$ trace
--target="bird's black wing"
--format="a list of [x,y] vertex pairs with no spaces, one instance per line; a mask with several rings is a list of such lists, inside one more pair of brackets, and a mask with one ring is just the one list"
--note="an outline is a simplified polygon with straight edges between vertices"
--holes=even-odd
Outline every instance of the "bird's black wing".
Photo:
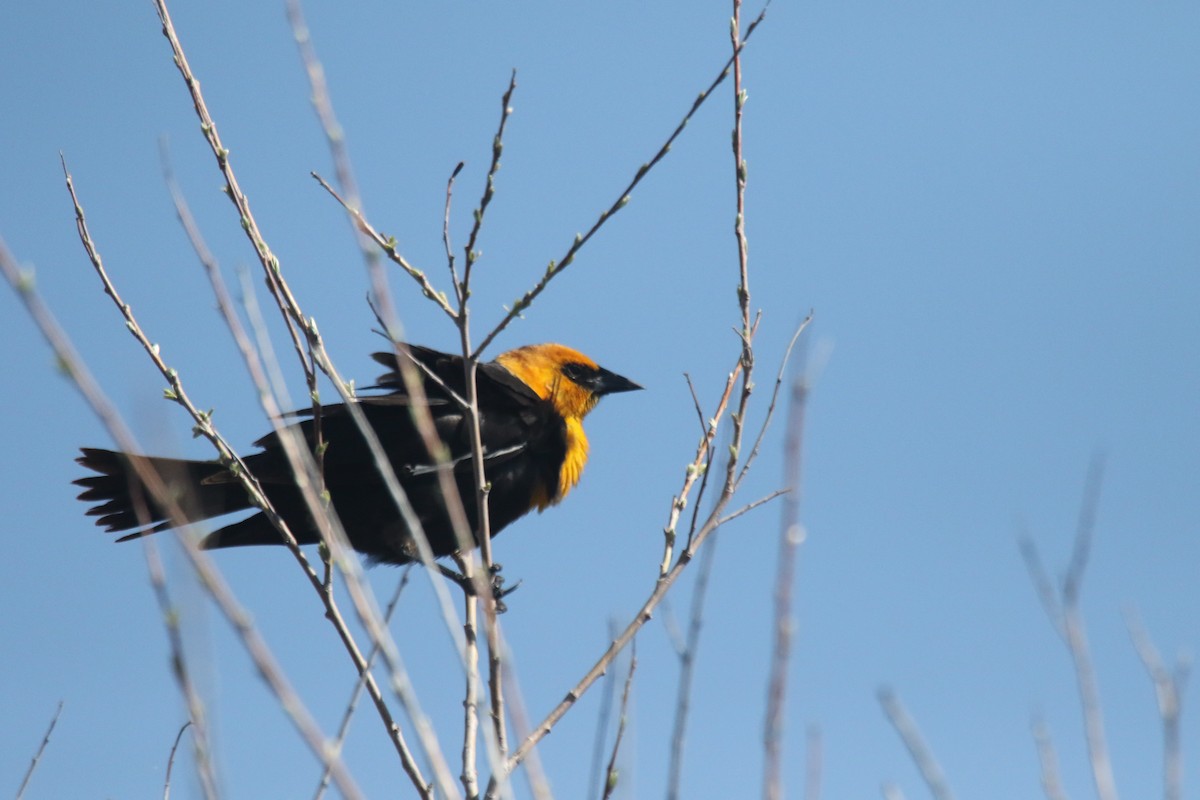
[[[463,357],[416,345],[404,345],[412,359],[418,366],[426,396],[432,401],[453,399],[446,391],[447,387],[459,398],[466,397]],[[534,391],[501,365],[493,361],[479,364],[477,371],[477,387],[481,408],[498,408],[530,407],[542,401]],[[396,351],[374,353],[371,358],[388,369],[372,388],[388,389],[401,396],[406,396],[406,391],[396,358]]]

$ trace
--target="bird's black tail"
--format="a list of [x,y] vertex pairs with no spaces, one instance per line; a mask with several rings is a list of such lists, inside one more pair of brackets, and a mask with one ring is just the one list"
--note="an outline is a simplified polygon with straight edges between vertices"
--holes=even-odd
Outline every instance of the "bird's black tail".
[[77,463],[96,473],[72,482],[84,488],[78,499],[95,504],[85,513],[98,518],[95,523],[110,532],[135,531],[119,540],[120,541],[173,527],[166,509],[155,500],[133,465],[135,461],[157,473],[190,523],[251,507],[246,492],[219,462],[186,460],[128,454],[104,449],[83,448]]

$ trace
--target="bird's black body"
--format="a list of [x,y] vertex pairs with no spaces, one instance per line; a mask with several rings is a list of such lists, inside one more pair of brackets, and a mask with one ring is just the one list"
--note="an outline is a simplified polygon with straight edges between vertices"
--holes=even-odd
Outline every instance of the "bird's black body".
[[[587,446],[574,444],[556,390],[560,376],[547,383],[516,374],[500,361],[478,365],[477,386],[486,479],[489,483],[489,524],[493,535],[532,509],[556,503],[563,493],[562,471],[570,446]],[[170,527],[166,513],[151,497],[129,464],[134,457],[154,467],[177,497],[187,521],[197,521],[253,507],[241,482],[219,463],[127,455],[109,450],[84,449],[80,464],[98,473],[75,481],[85,488],[79,499],[99,503],[87,511],[108,531],[135,531],[127,539]],[[352,546],[375,560],[397,564],[418,560],[415,543],[381,477],[359,429],[342,403],[321,407],[321,435],[326,444],[323,467],[325,486]],[[388,369],[375,387],[389,392],[356,400],[379,439],[437,557],[459,550],[441,490],[436,460],[429,455],[413,420],[411,404],[392,352],[373,356]],[[461,403],[446,390],[466,396],[462,358],[417,346],[408,346],[411,356],[438,380],[421,371],[428,408],[447,453],[472,532],[477,524],[470,425]],[[254,443],[262,450],[243,459],[301,545],[321,541],[276,432]],[[281,536],[261,512],[209,534],[203,545],[210,548],[282,543]],[[640,387],[596,366],[580,354],[557,345],[538,345],[512,352],[555,347],[582,360],[564,357],[556,349],[552,364],[575,385],[581,370],[594,381],[594,395]],[[299,412],[291,427],[301,430],[311,450],[316,444],[311,412]]]

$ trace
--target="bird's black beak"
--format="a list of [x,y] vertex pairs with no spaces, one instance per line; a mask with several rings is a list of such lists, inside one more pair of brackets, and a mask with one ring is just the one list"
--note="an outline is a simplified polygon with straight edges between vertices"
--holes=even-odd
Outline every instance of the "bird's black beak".
[[614,393],[638,390],[643,390],[642,386],[624,377],[603,368],[599,368],[596,375],[591,381],[591,389],[597,395],[604,395]]

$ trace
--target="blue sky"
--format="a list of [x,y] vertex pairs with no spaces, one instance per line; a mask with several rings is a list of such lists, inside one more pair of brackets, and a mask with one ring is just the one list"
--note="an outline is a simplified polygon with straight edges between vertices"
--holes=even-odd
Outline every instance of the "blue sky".
[[[786,713],[787,787],[800,796],[805,728],[823,730],[825,798],[873,796],[884,781],[922,797],[920,779],[877,706],[876,688],[892,685],[921,726],[959,796],[1002,798],[1040,793],[1029,719],[1041,712],[1056,740],[1068,793],[1091,795],[1070,663],[1037,603],[1016,549],[1020,531],[1033,537],[1054,575],[1066,564],[1089,460],[1102,451],[1108,460],[1084,598],[1119,785],[1128,797],[1159,793],[1160,738],[1151,687],[1127,637],[1122,612],[1136,607],[1164,655],[1196,651],[1200,627],[1195,575],[1200,564],[1200,106],[1200,12],[1194,4],[799,4],[777,1],[744,57],[752,304],[761,309],[759,405],[792,328],[813,308],[809,352],[829,352],[809,405],[795,651]],[[608,206],[728,58],[726,3],[355,4],[306,8],[371,217],[445,288],[441,236],[444,181],[461,159],[453,233],[461,244],[485,173],[502,93],[515,66],[519,84],[473,298],[480,331]],[[64,152],[107,265],[141,322],[230,440],[244,450],[267,427],[161,182],[157,140],[167,136],[178,178],[227,274],[253,263],[149,3],[9,3],[0,14],[0,229],[148,449],[208,458],[106,299],[78,244],[57,156]],[[610,620],[626,620],[651,588],[666,515],[698,433],[683,371],[709,408],[736,354],[731,114],[728,85],[570,269],[497,346],[563,340],[648,389],[608,399],[587,423],[594,452],[582,484],[563,506],[516,524],[496,544],[509,577],[525,579],[504,621],[532,717],[550,709],[604,647]],[[8,558],[0,666],[0,779],[15,788],[59,699],[66,706],[28,797],[143,796],[160,790],[169,745],[184,718],[139,546],[110,544],[74,501],[77,446],[109,444],[103,428],[65,381],[11,292],[0,292],[0,402],[10,455],[0,461]],[[217,2],[173,8],[177,28],[264,232],[343,373],[369,384],[375,347],[362,263],[341,213],[307,173],[333,174],[281,5]],[[734,797],[757,793],[779,506],[744,517],[721,533],[698,671],[683,796]],[[166,557],[200,680],[213,713],[221,782],[228,797],[307,797],[319,774],[222,619],[206,604],[171,544]],[[219,553],[217,561],[325,728],[334,728],[354,678],[310,591],[283,550]],[[660,617],[642,632],[620,797],[662,795],[677,668]],[[460,683],[424,581],[414,581],[392,626],[431,714],[457,721]],[[541,755],[557,797],[585,797],[600,691],[592,692],[543,744]],[[369,797],[393,793],[402,776],[369,711],[359,713],[346,760]],[[450,349],[454,330],[397,274],[392,283],[411,340]],[[782,437],[777,427],[745,492],[747,501],[780,485]],[[1194,699],[1184,706],[1185,754],[1194,756]],[[369,572],[379,594],[389,593],[398,572],[380,567]],[[197,784],[180,768],[173,796],[200,796]],[[685,610],[691,581],[683,581],[673,607]]]

